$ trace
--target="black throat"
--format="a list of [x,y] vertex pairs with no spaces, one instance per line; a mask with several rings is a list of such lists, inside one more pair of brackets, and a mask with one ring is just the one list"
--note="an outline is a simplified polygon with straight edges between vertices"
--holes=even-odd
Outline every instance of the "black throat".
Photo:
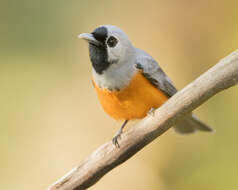
[[92,33],[95,39],[99,41],[103,45],[97,45],[90,43],[89,44],[89,50],[90,58],[93,67],[98,74],[102,74],[104,70],[105,70],[110,66],[110,62],[108,62],[108,55],[107,50],[106,41],[108,34],[106,27],[100,27],[96,29],[95,29]]

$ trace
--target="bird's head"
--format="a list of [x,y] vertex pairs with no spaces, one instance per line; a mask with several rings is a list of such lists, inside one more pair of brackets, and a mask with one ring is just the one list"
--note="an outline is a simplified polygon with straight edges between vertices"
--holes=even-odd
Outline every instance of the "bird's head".
[[134,48],[133,47],[127,36],[122,30],[117,27],[110,25],[104,25],[97,28],[91,33],[84,33],[79,35],[79,38],[81,38],[89,42],[89,49],[90,57],[93,67],[98,74],[101,74],[106,70],[114,64],[113,68],[119,66],[128,62],[133,55]]

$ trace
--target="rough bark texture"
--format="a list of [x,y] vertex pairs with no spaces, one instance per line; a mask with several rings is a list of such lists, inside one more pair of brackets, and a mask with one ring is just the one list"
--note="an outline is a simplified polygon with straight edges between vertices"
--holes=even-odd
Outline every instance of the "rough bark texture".
[[238,82],[238,50],[223,59],[217,64],[188,85],[183,89],[177,93],[159,108],[155,111],[154,116],[148,116],[142,120],[135,126],[123,134],[121,139],[119,142],[121,148],[117,148],[110,142],[105,143],[92,153],[88,158],[75,168],[48,188],[48,190],[81,190],[86,189],[94,184],[108,172],[131,157],[149,143],[169,129],[173,125],[180,120],[187,114],[217,93],[234,85]]

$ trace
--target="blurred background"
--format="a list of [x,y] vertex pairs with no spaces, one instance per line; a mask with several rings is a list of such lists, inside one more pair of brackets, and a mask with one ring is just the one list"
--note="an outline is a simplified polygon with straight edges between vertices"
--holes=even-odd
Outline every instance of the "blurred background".
[[[77,0],[43,0],[39,1],[25,0],[0,0],[0,155],[0,189],[11,190],[45,189],[52,183],[79,163],[101,144],[110,140],[121,123],[115,121],[105,114],[99,104],[91,82],[91,66],[89,60],[87,43],[76,38],[79,33],[91,31],[98,26],[104,24],[111,24],[122,28],[128,35],[134,45],[150,53],[160,64],[176,85],[180,89],[211,67],[222,58],[238,48],[238,2],[230,0],[201,0],[197,1],[185,0],[146,0],[139,1]],[[162,190],[211,189],[222,190],[237,189],[238,185],[237,174],[238,166],[237,135],[238,87],[234,87],[217,95],[198,108],[195,112],[202,120],[215,128],[216,134],[210,134],[199,133],[189,136],[179,136],[171,130],[149,145],[131,159],[108,174],[90,189],[94,190],[113,189]]]

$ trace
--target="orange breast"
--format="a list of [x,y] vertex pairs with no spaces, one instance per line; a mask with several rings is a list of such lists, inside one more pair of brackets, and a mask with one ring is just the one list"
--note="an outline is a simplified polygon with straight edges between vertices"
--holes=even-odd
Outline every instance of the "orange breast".
[[145,117],[150,108],[156,108],[165,102],[168,98],[159,90],[150,83],[142,74],[138,72],[138,73],[134,75],[129,85],[120,91],[111,92],[105,89],[100,89],[94,84],[95,90],[96,88],[97,95],[104,110],[108,114],[115,119],[136,119]]

